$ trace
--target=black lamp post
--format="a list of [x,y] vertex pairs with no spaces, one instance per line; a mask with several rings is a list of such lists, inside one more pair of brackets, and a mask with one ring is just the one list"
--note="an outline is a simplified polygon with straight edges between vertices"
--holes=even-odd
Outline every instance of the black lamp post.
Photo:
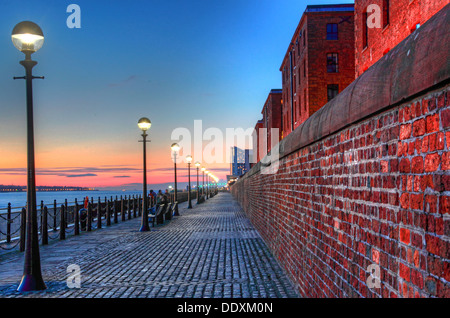
[[143,140],[140,142],[143,142],[143,211],[141,221],[141,226],[140,231],[143,232],[150,231],[148,216],[148,209],[149,209],[148,205],[147,184],[147,178],[146,155],[146,144],[147,142],[146,137],[148,136],[147,131],[151,126],[151,122],[148,118],[142,117],[138,122],[138,127],[142,130],[142,134]]
[[[174,202],[177,203],[177,173],[176,168],[177,152],[178,152],[180,148],[178,144],[176,143],[174,143],[171,145],[172,153],[173,151],[174,161]],[[179,216],[178,205],[179,204],[176,204],[174,216]]]
[[201,164],[197,161],[195,164],[197,173],[197,188],[196,186],[197,192],[197,204],[199,204],[199,197],[200,193],[199,186],[199,168]]
[[12,32],[12,40],[15,47],[26,55],[24,60],[19,63],[25,68],[26,76],[22,77],[14,77],[14,79],[26,79],[27,109],[27,200],[26,223],[26,234],[25,251],[24,270],[22,279],[18,287],[18,292],[25,292],[39,290],[43,290],[47,288],[42,277],[40,259],[38,231],[37,217],[36,196],[34,139],[33,106],[32,80],[36,78],[44,78],[32,76],[32,69],[38,62],[31,60],[31,55],[42,47],[44,40],[43,32],[39,26],[27,20],[16,25]]
[[191,189],[190,172],[190,167],[192,160],[192,156],[190,155],[189,154],[186,158],[186,160],[188,164],[188,209],[192,209],[191,196]]

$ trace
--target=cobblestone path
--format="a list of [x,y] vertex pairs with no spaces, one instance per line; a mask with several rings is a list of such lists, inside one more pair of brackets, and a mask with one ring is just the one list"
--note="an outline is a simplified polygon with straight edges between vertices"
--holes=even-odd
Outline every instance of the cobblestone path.
[[[229,193],[221,193],[200,205],[193,204],[194,208],[188,211],[186,202],[180,206],[180,216],[145,233],[139,232],[140,222],[138,218],[82,235],[41,247],[42,271],[48,290],[22,294],[15,292],[23,271],[23,253],[12,253],[0,259],[0,297],[103,298],[115,297],[126,298],[287,298],[298,297],[293,287],[240,207]],[[78,265],[81,270],[81,288],[69,288],[66,282],[69,275],[66,268],[72,264]]]

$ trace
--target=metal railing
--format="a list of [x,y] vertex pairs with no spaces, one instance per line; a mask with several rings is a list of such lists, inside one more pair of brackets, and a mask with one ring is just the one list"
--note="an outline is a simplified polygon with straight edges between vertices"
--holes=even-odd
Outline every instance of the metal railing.
[[[104,198],[103,200],[99,197],[95,202],[93,196],[88,203],[86,208],[76,200],[68,203],[67,199],[62,203],[55,200],[51,204],[46,204],[42,201],[38,207],[37,212],[38,221],[39,239],[42,245],[47,245],[50,240],[64,240],[69,235],[79,235],[84,231],[88,232],[97,229],[101,229],[104,225],[109,226],[113,223],[118,223],[119,220],[124,221],[141,216],[142,210],[142,196],[126,196]],[[14,250],[18,245],[20,251],[25,251],[25,237],[26,207],[12,207],[10,202],[7,207],[0,209],[0,249],[5,250]]]
[[[47,245],[50,240],[65,240],[68,235],[77,236],[84,232],[89,232],[107,226],[142,216],[143,201],[141,196],[132,195],[128,196],[125,195],[101,199],[99,196],[96,201],[92,196],[85,209],[84,203],[80,204],[76,198],[74,202],[68,202],[67,198],[63,203],[55,201],[45,204],[41,201],[37,211],[39,238],[41,245]],[[7,208],[0,208],[0,250],[12,250],[18,247],[22,253],[25,249],[26,207],[12,207],[9,202]],[[188,200],[187,192],[182,192],[177,194],[177,202],[181,203]],[[150,198],[149,207],[156,205],[156,199]],[[191,191],[191,199],[196,201],[196,191]],[[169,199],[172,203],[174,198],[173,193]]]

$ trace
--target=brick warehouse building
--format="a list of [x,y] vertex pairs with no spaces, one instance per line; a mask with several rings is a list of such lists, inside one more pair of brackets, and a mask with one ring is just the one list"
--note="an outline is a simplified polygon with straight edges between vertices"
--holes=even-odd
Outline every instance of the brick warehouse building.
[[280,69],[282,73],[283,103],[283,139],[303,122],[354,81],[355,77],[354,44],[354,4],[340,4],[338,5],[309,5],[306,9],[295,32]]
[[[450,298],[450,56],[450,3],[381,58],[337,96],[314,114],[281,141],[277,173],[264,173],[264,165],[258,163],[231,187],[231,191],[296,287],[302,297],[429,297]],[[374,283],[374,277],[378,277],[378,285]]]
[[[446,5],[450,2],[449,0],[355,0],[355,48],[356,78],[364,72],[415,30],[422,25]],[[378,6],[380,13],[376,16],[369,6],[374,4]],[[376,21],[377,16],[379,20],[377,27],[373,27]],[[369,24],[365,23],[369,18]]]
[[258,146],[260,143],[259,136],[261,135],[260,128],[261,130],[264,126],[264,124],[263,120],[258,120],[255,126],[255,131],[256,135],[253,141],[253,159],[251,165],[252,166],[256,163],[260,161],[266,154],[266,152],[263,153],[262,156],[260,155]]
[[282,136],[282,89],[272,89],[269,94],[262,110],[263,120],[263,128],[267,128],[267,152],[274,146],[271,142],[272,134],[271,129],[275,128],[279,129],[278,141],[280,141]]

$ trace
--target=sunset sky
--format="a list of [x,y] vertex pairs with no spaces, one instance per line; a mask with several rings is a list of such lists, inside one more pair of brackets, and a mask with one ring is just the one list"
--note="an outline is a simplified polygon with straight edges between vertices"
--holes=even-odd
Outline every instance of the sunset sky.
[[[164,183],[173,181],[173,166],[170,148],[172,131],[180,126],[193,130],[195,120],[202,120],[203,128],[216,127],[225,132],[226,128],[253,128],[257,120],[262,119],[261,111],[270,89],[281,88],[280,65],[296,27],[307,4],[349,3],[353,1],[251,0],[129,0],[76,0],[70,1],[0,0],[0,184],[26,185],[26,115],[25,84],[24,80],[13,80],[13,76],[24,76],[24,68],[18,63],[25,56],[12,45],[11,31],[18,22],[30,19],[42,28],[45,38],[44,46],[32,58],[40,63],[34,68],[34,76],[45,76],[45,80],[34,80],[35,145],[36,151],[37,185],[54,185],[100,187],[142,182],[142,144],[137,122],[140,117],[149,117],[152,122],[148,152],[148,183]],[[66,26],[67,6],[73,2],[81,7],[81,29],[70,29]],[[229,172],[229,163],[211,163],[206,167],[223,180]],[[187,179],[185,170],[180,172],[180,182]],[[179,164],[180,169],[187,165]]]

